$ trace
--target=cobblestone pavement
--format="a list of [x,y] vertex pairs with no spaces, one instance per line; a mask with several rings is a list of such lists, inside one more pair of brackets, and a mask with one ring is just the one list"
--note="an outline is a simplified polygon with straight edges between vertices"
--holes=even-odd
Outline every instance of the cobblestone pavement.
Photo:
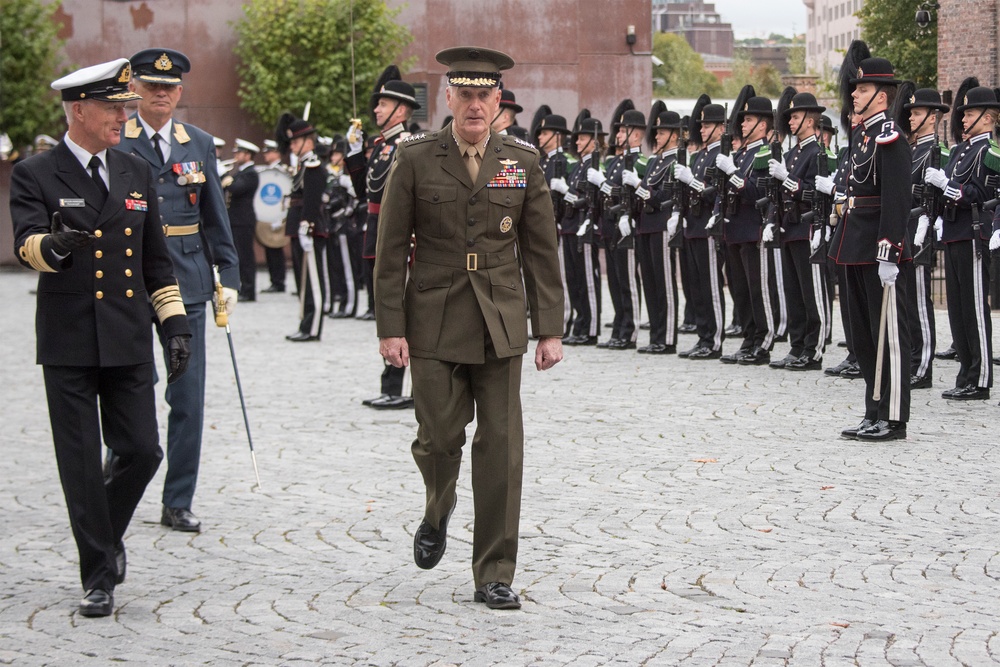
[[[4,427],[0,433],[0,574],[0,663],[22,665],[153,664],[246,666],[310,664],[411,665],[994,665],[1000,652],[997,400],[954,405],[939,396],[952,382],[955,362],[937,362],[935,389],[915,391],[908,441],[874,446],[838,438],[839,429],[860,421],[863,384],[821,375],[575,347],[553,371],[536,373],[527,356],[524,389],[527,439],[519,566],[514,586],[525,602],[521,612],[492,611],[472,601],[471,558],[472,506],[467,465],[445,560],[429,573],[412,564],[412,535],[421,517],[423,487],[408,450],[416,425],[411,412],[375,412],[359,403],[376,392],[381,366],[372,322],[327,320],[322,343],[295,345],[282,338],[295,328],[297,306],[290,296],[266,294],[239,307],[232,320],[264,490],[256,490],[225,334],[209,331],[209,386],[203,460],[195,510],[206,526],[200,535],[170,532],[157,524],[163,468],[150,486],[128,533],[129,579],[116,590],[116,614],[106,619],[83,619],[75,611],[81,592],[75,550],[56,473],[40,371],[34,364],[32,274],[0,273]],[[938,312],[939,341],[949,341],[944,311]],[[843,349],[832,348],[827,366],[841,361]]]

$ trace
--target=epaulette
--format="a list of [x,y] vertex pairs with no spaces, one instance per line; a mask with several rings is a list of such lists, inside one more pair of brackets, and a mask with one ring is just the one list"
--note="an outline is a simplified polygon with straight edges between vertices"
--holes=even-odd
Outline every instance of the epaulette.
[[532,144],[517,137],[514,137],[510,135],[501,135],[504,145],[512,145],[535,154],[539,154],[537,148]]
[[754,170],[763,170],[768,168],[768,164],[771,157],[771,151],[769,145],[763,145],[758,150],[757,154],[754,156],[752,168]]
[[137,138],[141,136],[143,129],[138,123],[136,117],[132,117],[127,122],[125,128],[125,137],[132,139]]
[[993,144],[989,148],[983,155],[983,165],[995,173],[1000,173],[1000,148]]
[[900,134],[895,127],[894,121],[888,120],[881,124],[881,131],[875,138],[876,143],[880,145],[886,145],[894,142],[899,138]]
[[307,159],[303,161],[303,166],[307,168],[313,168],[321,166],[322,162],[319,157],[314,157]]
[[430,137],[427,133],[423,132],[419,133],[413,134],[401,139],[398,143],[411,144]]

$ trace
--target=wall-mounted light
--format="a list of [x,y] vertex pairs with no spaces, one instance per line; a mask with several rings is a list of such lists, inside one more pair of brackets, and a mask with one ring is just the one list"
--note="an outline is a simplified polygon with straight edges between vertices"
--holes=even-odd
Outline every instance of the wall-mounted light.
[[637,39],[636,34],[635,25],[628,25],[626,35],[626,42],[630,47],[636,44]]
[[920,29],[927,28],[932,21],[936,20],[936,16],[932,12],[940,9],[940,4],[936,2],[932,3],[928,2],[920,5],[919,9],[915,13],[915,23]]

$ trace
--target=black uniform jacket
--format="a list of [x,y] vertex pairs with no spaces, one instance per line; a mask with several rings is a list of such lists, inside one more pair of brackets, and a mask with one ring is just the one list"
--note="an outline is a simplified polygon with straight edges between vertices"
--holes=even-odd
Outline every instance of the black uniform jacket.
[[996,188],[987,185],[987,177],[993,173],[983,163],[984,157],[990,148],[989,133],[983,133],[953,147],[945,172],[949,178],[949,185],[944,191],[945,206],[942,243],[973,240],[974,208],[979,217],[979,239],[990,239],[992,225],[990,213],[982,210],[982,205],[993,197]]
[[348,156],[344,161],[359,199],[367,198],[368,208],[362,256],[369,259],[375,257],[379,216],[384,190],[393,161],[397,143],[403,135],[405,128],[401,123],[385,131],[366,162],[363,152]]
[[596,153],[590,153],[574,164],[570,173],[566,178],[569,193],[577,198],[573,204],[565,203],[563,217],[560,223],[560,233],[564,235],[575,235],[579,230],[580,226],[591,214],[592,207],[591,202],[594,186],[587,181],[587,172],[591,165],[592,156]]
[[727,243],[747,243],[761,241],[762,225],[761,215],[756,206],[757,200],[765,197],[769,176],[767,165],[771,154],[769,146],[761,140],[757,140],[739,150],[733,160],[738,170],[729,177],[729,187],[737,203],[734,210],[730,211],[729,219],[724,225],[724,236]]
[[802,214],[810,210],[815,190],[815,177],[818,173],[817,155],[824,151],[814,135],[802,140],[785,155],[785,165],[790,175],[782,182],[782,199],[783,205],[781,242],[809,240],[810,226],[801,221]]
[[259,183],[259,176],[252,164],[248,164],[244,169],[235,168],[226,175],[232,177],[232,181],[225,190],[230,223],[231,227],[253,227],[256,223],[256,217],[253,207],[253,203]]
[[648,234],[666,231],[668,219],[672,211],[672,187],[673,165],[676,161],[677,149],[675,148],[649,159],[641,186],[650,192],[650,197],[642,203],[638,227],[638,234]]
[[684,229],[684,238],[707,238],[709,234],[706,225],[712,214],[717,194],[707,181],[715,167],[716,157],[721,152],[721,142],[717,141],[700,150],[694,155],[691,167],[695,180],[689,187],[694,191],[690,195],[690,205]]
[[289,208],[286,218],[286,236],[298,236],[301,221],[309,223],[308,235],[312,237],[324,238],[328,236],[328,220],[323,202],[323,196],[327,182],[327,173],[322,161],[311,151],[303,155],[293,180]]
[[[110,191],[102,207],[94,204],[101,200],[98,187],[64,142],[53,149],[17,163],[12,173],[10,210],[14,229],[15,251],[23,265],[39,271],[36,317],[37,364],[102,367],[134,365],[152,361],[152,335],[150,299],[168,337],[190,333],[160,220],[151,171],[146,161],[116,150],[106,151]],[[50,232],[56,211],[67,228],[93,233],[97,237],[91,246],[73,251],[61,261],[51,248]]]

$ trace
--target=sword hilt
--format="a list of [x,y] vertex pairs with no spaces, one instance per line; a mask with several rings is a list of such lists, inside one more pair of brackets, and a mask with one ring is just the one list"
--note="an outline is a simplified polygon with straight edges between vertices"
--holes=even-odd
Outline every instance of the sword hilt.
[[228,327],[228,314],[226,310],[225,302],[224,290],[222,286],[217,266],[213,266],[216,297],[215,310],[215,322],[218,327]]

